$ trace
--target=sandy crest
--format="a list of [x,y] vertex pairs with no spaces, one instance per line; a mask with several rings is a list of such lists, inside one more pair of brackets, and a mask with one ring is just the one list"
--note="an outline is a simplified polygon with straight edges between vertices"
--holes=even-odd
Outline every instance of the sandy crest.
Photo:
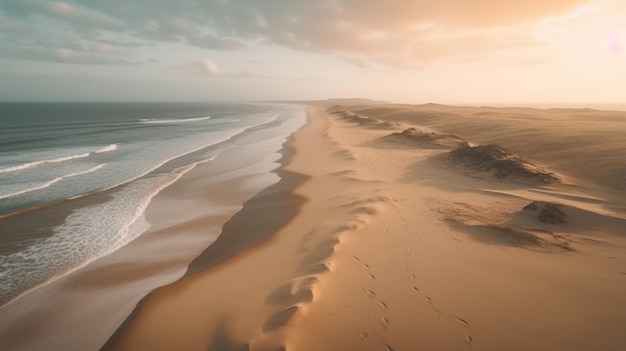
[[[350,108],[350,114],[364,115],[369,121],[346,117],[341,107],[326,113],[319,107],[309,109],[310,123],[294,135],[295,155],[284,170],[311,177],[293,192],[307,199],[297,215],[274,235],[258,245],[242,250],[227,260],[156,291],[143,304],[114,347],[118,350],[210,350],[215,351],[258,350],[590,350],[622,350],[626,345],[626,335],[621,331],[626,322],[626,237],[623,203],[597,196],[607,189],[578,187],[576,181],[586,172],[569,174],[562,159],[553,164],[542,158],[541,168],[554,172],[563,182],[550,185],[519,178],[497,179],[487,170],[466,168],[466,164],[450,164],[446,158],[449,149],[420,147],[408,142],[388,141],[389,134],[416,125],[396,116],[406,107],[375,107]],[[473,144],[497,142],[465,125],[465,135],[460,127],[441,128],[443,122],[421,123],[423,131],[455,134]],[[436,105],[436,112],[460,123],[455,112]],[[510,146],[519,151],[519,138]],[[534,152],[522,152],[526,158]]]

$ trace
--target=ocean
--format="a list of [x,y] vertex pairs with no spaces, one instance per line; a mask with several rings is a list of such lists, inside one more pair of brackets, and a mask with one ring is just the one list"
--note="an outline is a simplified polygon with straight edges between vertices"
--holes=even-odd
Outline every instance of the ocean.
[[149,229],[151,225],[144,217],[144,212],[154,196],[201,163],[209,165],[226,152],[242,147],[238,141],[246,139],[246,157],[228,160],[229,167],[250,178],[248,185],[258,191],[278,181],[277,176],[269,173],[278,167],[279,153],[288,137],[306,121],[304,107],[296,105],[219,103],[1,103],[0,108],[0,268],[0,305],[11,301],[22,294],[63,276],[119,249]]

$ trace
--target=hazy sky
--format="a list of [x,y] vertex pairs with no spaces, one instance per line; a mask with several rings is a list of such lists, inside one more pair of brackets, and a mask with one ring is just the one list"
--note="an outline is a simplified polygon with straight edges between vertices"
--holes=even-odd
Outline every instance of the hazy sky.
[[593,102],[626,103],[626,0],[207,0],[82,0],[78,1],[0,0],[0,100],[126,101],[183,100],[311,99],[333,97],[364,97],[402,102],[479,103],[580,103]]

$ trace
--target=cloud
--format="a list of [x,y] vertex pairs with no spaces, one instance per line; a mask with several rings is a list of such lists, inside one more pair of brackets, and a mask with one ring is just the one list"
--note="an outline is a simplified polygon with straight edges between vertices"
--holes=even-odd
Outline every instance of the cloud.
[[132,65],[136,63],[128,60],[113,57],[109,57],[95,54],[85,51],[78,51],[63,47],[51,49],[31,48],[24,48],[12,51],[8,57],[21,60],[40,61],[44,61],[58,63],[78,64],[99,65]]
[[37,5],[45,12],[61,20],[63,20],[69,23],[91,25],[98,28],[116,27],[115,20],[99,13],[94,12],[84,8],[64,2],[56,1],[51,2],[36,2]]
[[110,54],[115,53],[119,50],[118,49],[111,45],[107,44],[97,44],[93,47],[93,51],[103,54]]
[[[66,48],[58,48],[53,50],[49,58],[52,61],[63,63],[89,64],[106,65],[130,65],[134,63],[127,60],[95,54],[88,51],[77,51]],[[94,48],[92,52],[101,53],[109,53],[116,50],[106,45]],[[40,57],[47,57],[45,51]],[[32,54],[28,56],[32,59]]]
[[201,60],[188,62],[177,68],[185,72],[196,75],[215,76],[219,76],[221,73],[219,66],[212,61],[208,59]]
[[275,75],[243,71],[236,73],[223,73],[220,67],[216,63],[209,59],[202,59],[204,60],[189,61],[173,69],[184,73],[202,77],[205,76],[218,77],[228,79],[246,79],[269,80],[296,81],[309,80],[316,80],[317,78],[310,76]]
[[[116,41],[93,35],[87,35],[75,36],[57,27],[51,27],[46,24],[37,24],[38,18],[32,18],[27,21],[19,17],[5,18],[0,10],[0,57],[14,59],[74,64],[123,65],[132,64],[128,57],[128,48],[133,45],[125,45],[125,41]],[[59,7],[58,11],[73,13],[71,8]],[[27,0],[26,4],[31,3]]]
[[189,44],[199,47],[218,50],[233,50],[245,48],[247,46],[245,42],[240,39],[229,37],[220,37],[216,35],[204,34],[206,35],[188,35],[187,40]]
[[7,59],[13,59],[35,61],[45,61],[58,63],[79,64],[118,65],[127,65],[133,63],[127,56],[127,51],[119,48],[118,46],[95,40],[90,41],[58,36],[56,32],[34,26],[30,26],[25,23],[12,22],[6,21],[0,27],[0,57]]
[[10,16],[25,17],[33,18],[37,16],[51,19],[55,19],[69,25],[78,26],[85,28],[89,27],[94,28],[114,28],[119,25],[115,19],[101,12],[95,11],[90,8],[71,3],[59,1],[31,0],[4,0],[0,5],[0,9]]
[[[298,50],[334,55],[361,66],[378,65],[422,66],[434,62],[450,61],[497,54],[506,49],[535,47],[541,44],[534,36],[532,25],[535,21],[572,12],[579,7],[594,1],[588,0],[378,0],[231,0],[199,1],[137,0],[132,2],[120,0],[101,1],[93,0],[54,2],[39,0],[3,0],[0,4],[0,19],[28,19],[32,25],[54,34],[58,46],[66,46],[67,42],[80,41],[92,46],[109,38],[146,45],[155,42],[177,42],[214,50],[236,50],[257,45],[278,45]],[[50,47],[34,34],[16,42],[14,46],[36,45],[41,49]]]

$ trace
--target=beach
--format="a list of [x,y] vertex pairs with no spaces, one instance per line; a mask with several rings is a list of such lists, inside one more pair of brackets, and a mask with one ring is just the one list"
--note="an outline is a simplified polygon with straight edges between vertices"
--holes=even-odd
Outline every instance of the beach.
[[[192,269],[183,279],[150,293],[104,348],[114,350],[468,350],[622,350],[626,342],[620,326],[626,322],[626,281],[624,177],[624,113],[577,109],[466,108],[435,105],[328,106],[309,107],[309,123],[293,135],[290,147],[293,151],[281,170],[304,176],[299,184],[282,189],[291,195],[289,206],[298,210],[273,233],[258,240],[254,234],[267,232],[258,210],[230,218],[223,247],[239,247],[217,263],[205,254],[191,264]],[[280,206],[276,201],[256,202],[256,206]]]
[[626,0],[450,1],[306,1],[84,1],[0,0],[0,351],[590,351],[626,351]]
[[[256,176],[237,177],[240,168],[229,167],[229,159],[246,157],[252,150],[239,147],[209,163],[198,165],[155,196],[145,211],[150,229],[118,250],[1,308],[1,316],[12,324],[1,329],[10,350],[48,349],[264,351],[293,350],[622,350],[626,345],[622,327],[626,321],[626,181],[626,120],[623,113],[585,109],[552,109],[465,107],[437,105],[350,104],[348,100],[309,103],[307,122],[284,142],[275,166],[260,170]],[[265,186],[245,186],[261,173],[276,179]],[[250,148],[264,137],[254,134]]]
[[[30,198],[12,197],[0,204],[5,215],[0,220],[0,276],[2,280],[0,306],[0,349],[21,350],[45,349],[58,350],[99,350],[147,293],[183,277],[190,262],[217,238],[224,223],[242,208],[242,204],[259,192],[281,179],[274,171],[280,164],[282,146],[290,134],[305,122],[304,108],[297,106],[234,104],[54,104],[37,106],[32,118],[40,118],[39,110],[46,108],[50,113],[43,118],[63,117],[65,127],[61,129],[67,136],[54,138],[55,147],[32,145],[45,151],[21,150],[23,154],[54,162],[44,162],[0,175],[4,185],[9,176],[26,178],[32,174],[43,177],[59,169],[71,172],[83,162],[101,162],[100,173],[84,175],[87,181],[97,184],[102,189],[80,194],[81,179],[75,176],[46,188],[26,193]],[[79,153],[79,157],[58,157],[77,154],[72,143],[83,142],[82,133],[90,133],[86,143],[115,143],[116,149],[107,154]],[[40,141],[36,124],[26,119],[24,127],[13,127],[13,138]],[[29,207],[16,210],[9,206],[20,201]],[[47,201],[49,192],[60,197],[60,201]],[[52,131],[45,129],[40,134],[50,136]],[[15,148],[30,144],[14,142]],[[108,189],[110,183],[122,183]],[[52,114],[59,108],[63,113]],[[39,124],[46,127],[55,123]]]

